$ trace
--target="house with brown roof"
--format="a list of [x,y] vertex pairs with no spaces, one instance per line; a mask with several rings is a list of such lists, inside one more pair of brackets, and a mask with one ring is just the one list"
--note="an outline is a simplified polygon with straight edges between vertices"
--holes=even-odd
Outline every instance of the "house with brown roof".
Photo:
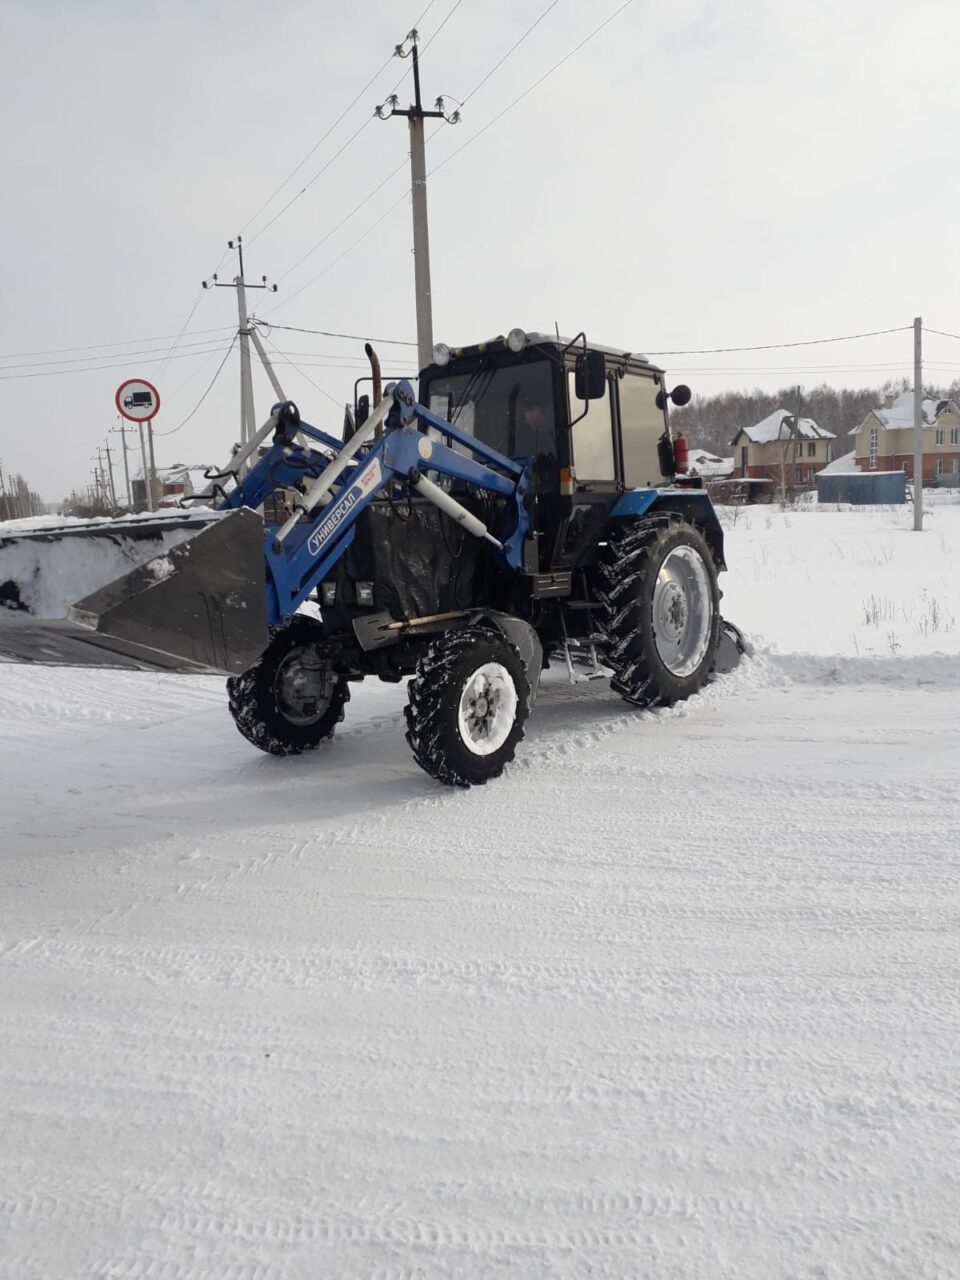
[[[863,422],[848,434],[855,439],[855,462],[861,470],[903,470],[912,480],[914,468],[914,399],[912,389],[897,396],[891,393],[885,396],[883,406],[869,412]],[[923,460],[922,475],[924,484],[935,484],[939,477],[960,475],[960,405],[954,399],[940,400],[925,399],[922,403]]]
[[778,488],[793,490],[812,487],[815,483],[816,473],[829,462],[834,434],[818,426],[812,418],[800,418],[781,407],[753,426],[741,428],[731,442],[735,460],[735,475],[746,478],[771,480]]

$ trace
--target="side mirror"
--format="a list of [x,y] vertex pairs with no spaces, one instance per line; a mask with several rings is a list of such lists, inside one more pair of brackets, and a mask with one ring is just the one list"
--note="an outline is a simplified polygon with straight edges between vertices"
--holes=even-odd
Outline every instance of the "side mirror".
[[577,356],[575,367],[575,396],[583,402],[603,398],[606,388],[606,371],[605,356],[603,352],[589,350]]
[[369,395],[363,394],[358,398],[355,418],[356,430],[360,429],[368,419],[370,412],[370,400]]
[[682,407],[688,403],[692,397],[692,393],[689,387],[684,384],[680,384],[667,394],[662,388],[657,392],[656,401],[656,407],[662,411],[665,407],[667,397],[678,407]]

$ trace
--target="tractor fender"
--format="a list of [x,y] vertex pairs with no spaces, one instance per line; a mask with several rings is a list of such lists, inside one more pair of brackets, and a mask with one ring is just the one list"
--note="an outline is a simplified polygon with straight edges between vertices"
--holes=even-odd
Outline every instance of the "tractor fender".
[[543,650],[538,634],[531,625],[518,617],[490,609],[483,609],[471,613],[470,623],[488,622],[495,626],[518,650],[525,665],[530,688],[529,709],[532,709],[537,698],[543,663]]
[[610,518],[615,520],[632,517],[639,517],[666,512],[674,512],[695,523],[702,531],[713,553],[718,570],[726,570],[723,531],[709,495],[704,491],[668,488],[633,490],[623,493],[610,512]]

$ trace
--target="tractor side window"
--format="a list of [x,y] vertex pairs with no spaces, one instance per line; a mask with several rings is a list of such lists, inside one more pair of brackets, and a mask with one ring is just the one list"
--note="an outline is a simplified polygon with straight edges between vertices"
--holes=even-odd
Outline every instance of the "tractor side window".
[[657,381],[652,377],[628,373],[619,380],[618,387],[625,485],[629,488],[657,487],[662,481],[657,446],[659,438],[665,430],[664,411],[656,406],[656,398],[659,388]]
[[[573,425],[571,432],[574,471],[578,481],[615,481],[615,469],[610,391],[609,380],[602,399],[590,399],[587,415]],[[575,394],[575,374],[570,370],[568,377],[571,423],[583,412],[585,405]]]

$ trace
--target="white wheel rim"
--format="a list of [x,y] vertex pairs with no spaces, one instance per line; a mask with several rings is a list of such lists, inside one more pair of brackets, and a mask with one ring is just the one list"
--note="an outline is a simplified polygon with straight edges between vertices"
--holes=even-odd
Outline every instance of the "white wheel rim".
[[653,597],[653,620],[656,648],[663,663],[674,676],[683,678],[693,673],[703,661],[709,648],[713,609],[713,601],[707,569],[700,554],[693,547],[681,546],[669,552],[660,567]]
[[491,662],[479,667],[469,676],[463,688],[458,709],[458,723],[460,736],[466,748],[474,755],[487,756],[499,750],[507,740],[515,723],[518,703],[517,691],[512,677],[507,669],[499,663]]

